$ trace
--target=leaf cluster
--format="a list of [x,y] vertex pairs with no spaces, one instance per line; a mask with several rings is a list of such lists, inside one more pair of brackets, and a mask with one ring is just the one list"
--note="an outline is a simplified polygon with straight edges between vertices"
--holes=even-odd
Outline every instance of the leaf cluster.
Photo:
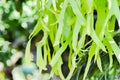
[[[42,72],[42,70],[46,70],[46,66],[48,62],[52,68],[50,75],[50,77],[54,74],[58,74],[62,80],[70,80],[74,72],[78,66],[79,64],[79,70],[82,69],[83,64],[87,61],[85,68],[83,78],[83,80],[87,80],[89,71],[91,69],[90,67],[92,63],[96,63],[96,66],[100,69],[98,70],[102,73],[104,72],[103,68],[105,64],[103,65],[101,64],[105,61],[100,60],[103,59],[103,58],[100,51],[104,51],[101,53],[105,55],[107,54],[109,59],[109,65],[108,67],[110,71],[113,66],[113,58],[114,54],[116,59],[119,64],[120,62],[120,49],[116,43],[113,38],[115,30],[115,23],[117,19],[119,25],[120,23],[119,21],[120,19],[119,0],[68,0],[38,0],[39,15],[37,24],[36,25],[29,38],[30,39],[26,48],[26,53],[25,58],[27,63],[31,62],[30,49],[31,39],[35,36],[42,30],[44,34],[42,40],[39,41],[36,45],[37,50],[37,54],[36,63],[39,68],[40,72]],[[68,58],[68,62],[69,72],[67,76],[68,77],[64,77],[62,72],[61,67],[63,63],[62,54],[64,53],[67,48],[69,48],[69,52],[65,54],[69,54]],[[86,61],[83,60],[86,55],[88,56]],[[51,50],[50,41],[52,45],[53,51],[51,51]],[[86,35],[90,37],[90,39],[87,39]],[[77,78],[79,76],[79,72],[78,74]]]

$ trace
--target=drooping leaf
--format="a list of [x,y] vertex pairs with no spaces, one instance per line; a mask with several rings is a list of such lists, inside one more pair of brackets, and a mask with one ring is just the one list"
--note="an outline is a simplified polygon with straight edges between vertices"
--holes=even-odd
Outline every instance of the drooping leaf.
[[72,44],[73,50],[76,51],[77,44],[78,42],[78,38],[79,36],[78,35],[81,27],[81,23],[80,25],[78,19],[77,20],[73,31]]
[[42,29],[40,20],[38,20],[38,21],[32,32],[29,37],[29,38],[33,38],[36,34],[38,34],[41,29]]
[[97,56],[97,65],[101,72],[103,72],[102,67],[101,59],[99,53]]
[[58,27],[55,39],[54,46],[58,45],[59,44],[62,32],[62,29],[64,25],[63,19],[64,21],[64,14],[67,7],[67,5],[69,1],[70,0],[65,0],[63,4],[63,7],[61,12],[58,16]]
[[65,42],[59,49],[56,53],[55,56],[54,55],[50,63],[51,67],[52,65],[53,67],[61,55],[65,50],[67,48],[67,44],[69,43]]
[[28,42],[28,43],[25,50],[25,61],[26,63],[30,63],[32,59],[31,50],[30,51],[31,43],[31,38]]
[[93,42],[90,48],[90,50],[88,54],[89,55],[88,58],[87,64],[85,70],[83,78],[83,80],[86,80],[87,75],[91,64],[91,61],[95,53],[98,52],[98,49],[96,49],[96,44]]
[[105,35],[112,49],[113,50],[116,57],[119,63],[120,63],[120,49],[117,45],[114,40],[110,34],[110,32],[109,34],[106,30]]

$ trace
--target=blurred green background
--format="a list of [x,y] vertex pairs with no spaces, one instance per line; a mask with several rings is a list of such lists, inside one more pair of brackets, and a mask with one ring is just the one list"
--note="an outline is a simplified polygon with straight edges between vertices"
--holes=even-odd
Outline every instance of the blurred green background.
[[[36,4],[36,0],[0,0],[0,80],[30,80],[34,77],[31,75],[37,76],[37,69],[35,64],[32,64],[27,67],[25,66],[27,65],[23,64],[24,62],[24,53],[27,41],[28,41],[28,37],[35,25],[37,21],[38,14],[38,10]],[[41,79],[36,77],[37,79],[34,78],[34,80],[39,80]],[[27,75],[28,74],[30,75]]]

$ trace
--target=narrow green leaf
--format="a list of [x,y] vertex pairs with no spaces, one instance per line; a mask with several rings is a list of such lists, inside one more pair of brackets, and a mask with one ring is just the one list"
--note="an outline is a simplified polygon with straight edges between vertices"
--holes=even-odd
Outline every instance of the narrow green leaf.
[[61,55],[65,50],[67,48],[67,44],[69,43],[66,42],[64,43],[63,44],[56,53],[54,57],[52,59],[50,63],[51,67],[52,65],[53,67],[58,60]]
[[120,63],[120,49],[117,45],[114,40],[110,34],[111,33],[109,33],[106,31],[105,30],[105,35],[112,49],[113,50],[116,57],[119,63]]
[[[109,56],[110,63],[109,68],[112,68],[113,64],[113,57],[112,59],[113,52],[110,44],[106,38],[105,37],[103,41],[104,43],[104,44],[107,48]],[[112,35],[112,34],[111,33],[111,35]]]
[[80,23],[83,25],[85,25],[85,21],[86,23],[84,16],[83,18],[82,14],[79,9],[75,0],[71,0],[70,3],[71,6],[73,11],[77,18],[78,16],[79,20],[78,18],[79,22]]
[[94,54],[95,54],[94,62],[97,61],[97,65],[100,71],[102,72],[103,71],[102,68],[101,60],[99,50],[100,50],[98,46],[96,46],[96,50]]
[[69,45],[70,49],[68,61],[70,61],[68,63],[68,67],[71,68],[72,66],[72,53],[73,55],[72,49],[72,45]]
[[87,4],[88,12],[87,10],[88,13],[92,11],[93,5],[93,0],[87,0]]
[[32,59],[32,56],[30,50],[31,43],[31,39],[30,39],[27,44],[25,51],[25,61],[26,63],[30,63]]
[[45,8],[45,0],[41,0],[41,9],[44,10]]
[[96,50],[94,54],[95,54],[94,63],[97,59],[99,51],[99,47],[97,46],[96,45]]
[[[120,12],[118,4],[118,1],[116,0],[110,0],[108,1],[109,5],[109,11],[108,15],[110,19],[111,17],[111,16],[115,15],[118,21],[119,27],[120,25],[120,14],[119,16]],[[107,18],[106,17],[106,19],[107,19]]]
[[50,48],[48,44],[48,42],[46,45],[47,49],[48,61],[49,63],[51,60]]
[[73,31],[72,42],[72,46],[74,51],[76,51],[76,48],[78,40],[78,36],[81,26],[79,23],[78,19],[77,18],[76,23]]
[[52,0],[53,5],[55,12],[57,10],[56,5],[56,0]]
[[[46,70],[46,66],[47,62],[45,62],[46,60],[43,59],[42,52],[42,46],[45,51],[44,52],[47,52],[45,47],[45,50],[44,47],[46,43],[47,38],[47,34],[48,33],[44,32],[44,36],[40,42],[38,42],[37,47],[37,54],[36,63],[39,68],[40,72],[40,74],[42,70]],[[45,53],[44,53],[45,57],[44,58],[46,59],[47,58],[47,54]],[[43,47],[43,45],[44,45],[44,46]]]
[[65,79],[62,72],[61,68],[63,63],[62,58],[61,56],[60,59],[58,61],[58,72],[62,80],[66,80]]
[[47,41],[48,36],[47,32],[44,32],[44,35],[41,41],[37,43],[41,46],[43,46]]
[[82,47],[83,49],[85,41],[85,37],[87,33],[86,34],[87,28],[83,26],[84,27],[80,27],[82,28],[81,33],[80,37],[81,35],[81,37],[79,41],[78,40],[77,50],[77,54],[81,49]]
[[[48,33],[49,36],[51,41],[52,45],[54,44],[55,38],[54,34],[56,34],[57,26],[58,25],[54,22],[56,22],[56,16],[51,12],[49,11],[47,12],[48,16],[48,27],[50,31]],[[54,25],[52,25],[53,23]],[[54,24],[54,23],[55,23],[55,24]]]
[[50,76],[52,76],[55,72],[56,76],[58,73],[60,77],[62,80],[66,80],[65,79],[61,70],[61,65],[62,67],[63,62],[61,57],[59,57],[58,61],[57,59],[58,63],[57,61],[53,67],[52,65],[52,72],[51,70]]
[[83,78],[83,80],[86,80],[87,75],[91,64],[91,61],[93,57],[95,52],[97,52],[96,46],[97,45],[93,42],[90,48],[90,50],[88,54],[89,55],[88,58],[87,64],[85,70]]
[[115,23],[116,19],[115,16],[112,16],[111,20],[108,22],[108,28],[107,28],[109,33],[113,36],[114,34]]
[[62,32],[63,27],[64,25],[64,21],[63,23],[64,19],[64,14],[67,7],[67,5],[69,1],[70,0],[65,0],[63,4],[63,7],[61,12],[58,17],[58,29],[56,34],[55,41],[53,46],[57,46],[59,44]]
[[76,56],[75,52],[72,56],[72,68],[71,66],[70,71],[66,79],[66,80],[70,80],[75,69],[77,65],[76,60]]
[[41,74],[42,70],[46,70],[47,68],[46,67],[46,63],[43,59],[42,54],[42,49],[41,45],[38,44],[37,47],[37,54],[36,63],[39,68]]
[[[90,36],[91,36],[93,40],[99,47],[100,48],[104,51],[106,52],[105,46],[103,45],[102,40],[101,42],[98,36],[97,36],[93,28],[93,22],[91,22],[90,31]],[[91,15],[89,20],[89,18],[88,16],[89,21],[93,21],[93,15]]]
[[97,59],[97,65],[101,72],[103,71],[102,68],[101,59],[99,54],[98,52]]
[[110,8],[111,13],[115,14],[115,15],[118,20],[118,24],[120,20],[120,14],[119,16],[120,12],[118,4],[118,1],[116,0],[110,0],[111,2],[111,10]]
[[38,32],[42,29],[40,20],[39,19],[35,27],[29,37],[29,38],[33,38],[37,33],[40,33]]
[[46,44],[43,46],[44,50],[43,48],[44,52],[44,63],[47,64],[47,53],[48,55],[47,51]]
[[49,32],[50,31],[46,25],[48,25],[44,23],[43,20],[40,20],[40,22],[42,26],[42,29],[43,27],[44,31]]

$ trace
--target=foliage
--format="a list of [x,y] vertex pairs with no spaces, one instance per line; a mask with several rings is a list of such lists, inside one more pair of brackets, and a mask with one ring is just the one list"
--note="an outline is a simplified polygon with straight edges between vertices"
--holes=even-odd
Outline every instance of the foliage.
[[[91,61],[97,62],[96,63],[101,73],[104,73],[104,65],[106,65],[110,62],[108,71],[112,69],[111,68],[115,69],[113,62],[113,55],[115,55],[117,59],[118,63],[120,60],[119,53],[119,49],[117,45],[113,39],[114,33],[115,23],[116,17],[119,22],[119,11],[118,4],[116,0],[112,1],[112,0],[107,1],[103,0],[99,1],[94,0],[96,1],[89,0],[89,1],[84,0],[78,1],[80,0],[72,1],[74,0],[68,1],[69,0],[61,1],[56,1],[52,0],[52,4],[51,1],[41,2],[40,12],[39,14],[40,16],[37,24],[30,36],[30,41],[32,37],[34,37],[41,29],[44,33],[44,35],[42,39],[37,45],[37,64],[41,72],[41,70],[46,68],[47,60],[46,60],[48,57],[48,61],[52,67],[52,69],[51,74],[55,73],[60,75],[61,79],[65,79],[62,74],[61,71],[61,66],[63,62],[62,61],[61,56],[68,46],[70,48],[68,64],[70,71],[66,79],[69,80],[71,77],[74,70],[78,67],[82,68],[83,64],[82,60],[85,55],[84,49],[87,50],[88,59],[85,70],[83,80],[87,77],[88,72],[90,69]],[[110,55],[109,56],[109,61],[103,65],[102,65],[104,61],[101,62],[101,58],[104,58],[102,57],[100,52],[101,50],[105,52],[101,52],[105,55],[106,54]],[[51,42],[53,49],[53,53],[50,53],[50,52],[49,38]],[[97,11],[97,20],[95,23],[94,18],[94,11]],[[91,40],[87,42],[85,42],[86,38],[86,35],[90,36]],[[27,58],[30,52],[26,52]],[[86,47],[89,43],[91,45],[87,47]],[[45,54],[43,56],[42,52],[43,53]],[[29,47],[31,46],[27,46],[27,48]],[[31,59],[27,59],[27,61],[29,60]],[[30,43],[31,42],[27,43],[30,44]],[[78,60],[77,62],[75,61]]]
[[[79,71],[77,75],[78,78],[80,71],[82,70],[79,70],[85,67],[84,74],[85,75],[80,75],[80,77],[82,76],[84,80],[89,79],[90,77],[94,80],[94,75],[98,74],[96,79],[101,76],[101,74],[106,74],[104,70],[105,70],[106,65],[108,69],[107,74],[110,70],[110,72],[115,69],[114,64],[118,65],[119,62],[120,64],[120,49],[116,43],[113,38],[115,30],[115,21],[117,20],[119,25],[120,15],[119,5],[119,0],[67,0],[38,0],[39,15],[37,24],[36,25],[29,38],[30,39],[27,45],[25,58],[27,63],[31,62],[30,50],[30,46],[32,38],[36,36],[40,31],[43,31],[44,35],[40,41],[36,44],[37,52],[37,54],[36,63],[39,68],[40,72],[43,70],[46,70],[47,61],[48,62],[52,68],[50,77],[54,74],[58,74],[61,78],[63,80],[70,80],[75,70],[78,69]],[[63,63],[62,54],[69,54],[68,64],[69,70],[69,74],[65,77],[64,77],[62,72],[61,67]],[[91,76],[88,73],[93,69],[91,69],[92,64],[96,64],[96,68],[97,66],[99,68],[98,72],[94,71],[97,72]],[[109,59],[110,60],[104,59],[108,62],[104,63],[103,56],[101,55],[108,55],[108,57],[104,57]],[[68,53],[64,53],[67,48],[69,48],[69,49]],[[90,39],[87,39],[86,35],[90,37]],[[114,55],[116,60],[115,61],[113,57]],[[96,11],[97,15],[94,14]],[[118,63],[113,63],[114,61]],[[99,71],[100,73],[99,75],[98,73]],[[87,62],[87,64],[84,63]],[[95,20],[96,17],[96,22]],[[51,41],[51,46],[50,44]]]

